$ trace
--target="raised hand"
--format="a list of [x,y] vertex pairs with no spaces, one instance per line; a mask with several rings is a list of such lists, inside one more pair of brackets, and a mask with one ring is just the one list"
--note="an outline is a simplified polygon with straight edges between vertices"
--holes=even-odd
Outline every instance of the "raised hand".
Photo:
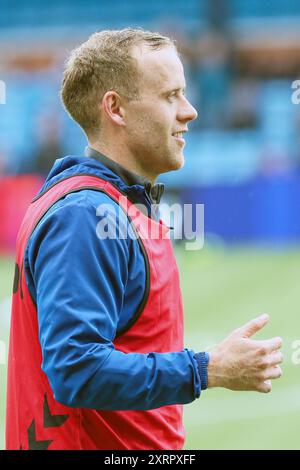
[[264,314],[232,332],[229,336],[209,352],[210,358],[208,368],[208,387],[224,387],[232,390],[255,391],[266,393],[270,392],[272,388],[271,380],[281,377],[282,371],[279,365],[283,360],[283,356],[280,350],[282,343],[282,339],[277,337],[266,340],[255,340],[251,337],[264,327],[269,320],[269,316]]

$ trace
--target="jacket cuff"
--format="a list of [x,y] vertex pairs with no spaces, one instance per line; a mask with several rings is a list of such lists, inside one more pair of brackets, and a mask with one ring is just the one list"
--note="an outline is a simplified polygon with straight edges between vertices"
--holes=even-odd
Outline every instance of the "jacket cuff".
[[196,353],[194,356],[196,360],[201,383],[201,390],[206,390],[208,386],[208,380],[207,371],[209,360],[209,354],[206,352],[199,352],[201,353]]

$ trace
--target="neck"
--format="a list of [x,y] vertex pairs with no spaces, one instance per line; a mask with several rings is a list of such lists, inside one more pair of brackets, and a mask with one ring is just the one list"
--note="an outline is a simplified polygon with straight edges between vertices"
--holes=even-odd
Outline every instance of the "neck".
[[93,148],[104,155],[117,163],[127,170],[137,175],[145,178],[149,180],[151,184],[155,184],[156,179],[158,175],[149,174],[144,168],[143,170],[141,163],[134,158],[126,149],[122,148],[112,148],[103,142],[89,142],[89,146]]

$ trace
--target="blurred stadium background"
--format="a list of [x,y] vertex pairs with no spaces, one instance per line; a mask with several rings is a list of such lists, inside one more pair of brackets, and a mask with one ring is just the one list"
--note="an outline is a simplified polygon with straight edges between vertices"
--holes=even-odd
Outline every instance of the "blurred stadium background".
[[64,113],[59,100],[59,90],[63,63],[68,51],[98,29],[138,26],[159,31],[177,39],[185,67],[188,87],[187,94],[199,113],[199,120],[191,125],[186,148],[186,163],[183,170],[163,176],[160,180],[166,183],[166,199],[205,204],[205,247],[200,251],[186,251],[181,243],[176,244],[184,294],[186,327],[186,346],[201,350],[219,341],[235,327],[265,311],[271,315],[271,322],[260,336],[283,335],[285,359],[283,379],[275,383],[272,394],[264,396],[251,393],[238,394],[222,390],[212,390],[203,394],[200,400],[186,407],[187,449],[300,449],[299,365],[293,364],[293,342],[299,339],[300,222],[299,217],[300,189],[300,107],[292,103],[292,82],[300,78],[300,2],[296,0],[156,0],[149,2],[142,0],[52,0],[51,4],[33,0],[0,0],[0,83],[6,87],[5,105],[3,93],[0,102],[0,393],[0,448],[4,447],[4,431],[7,342],[16,232],[26,206],[41,184],[44,176],[56,158],[69,154],[82,154],[86,141],[79,128]]

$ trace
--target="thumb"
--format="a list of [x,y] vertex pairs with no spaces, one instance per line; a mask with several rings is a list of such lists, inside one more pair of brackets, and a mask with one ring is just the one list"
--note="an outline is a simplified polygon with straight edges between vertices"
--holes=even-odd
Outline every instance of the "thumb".
[[235,330],[234,334],[241,337],[249,338],[259,331],[260,330],[268,323],[269,319],[269,315],[268,314],[264,314],[250,321],[241,327],[236,330]]

